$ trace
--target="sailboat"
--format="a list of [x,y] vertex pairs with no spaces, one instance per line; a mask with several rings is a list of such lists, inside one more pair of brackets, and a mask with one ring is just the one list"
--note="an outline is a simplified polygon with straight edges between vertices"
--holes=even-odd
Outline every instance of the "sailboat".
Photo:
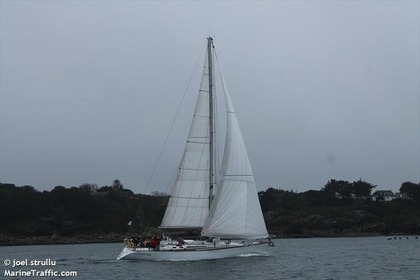
[[220,171],[216,163],[215,119],[215,83],[214,70],[215,50],[212,36],[207,39],[207,49],[201,82],[194,114],[186,145],[174,184],[171,189],[168,204],[160,228],[165,229],[201,229],[201,238],[197,240],[173,240],[167,237],[154,247],[142,246],[126,246],[116,259],[134,259],[160,261],[175,260],[193,260],[216,259],[248,255],[267,255],[267,248],[274,245],[269,238],[258,197],[256,185],[242,135],[232,103],[222,73],[221,80],[224,88],[226,108],[226,132],[223,156]]

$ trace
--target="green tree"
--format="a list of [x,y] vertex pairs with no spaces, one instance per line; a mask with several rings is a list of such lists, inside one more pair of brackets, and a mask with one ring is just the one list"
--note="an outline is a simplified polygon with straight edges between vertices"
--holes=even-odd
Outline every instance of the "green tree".
[[341,180],[337,180],[331,179],[322,189],[322,191],[326,192],[332,197],[339,198],[343,199],[350,198],[352,193],[352,184],[346,181]]
[[85,183],[81,185],[80,184],[79,189],[80,189],[88,193],[96,193],[98,190],[98,186],[97,184],[93,184]]
[[376,187],[376,186],[373,185],[360,179],[359,180],[352,183],[352,192],[356,198],[363,199],[368,199],[371,197],[371,193],[372,189]]
[[118,191],[122,191],[124,188],[124,187],[120,181],[120,180],[117,179],[113,181],[112,186],[113,189]]
[[400,193],[404,195],[409,199],[420,199],[420,183],[418,184],[417,184],[410,182],[403,182],[400,188]]

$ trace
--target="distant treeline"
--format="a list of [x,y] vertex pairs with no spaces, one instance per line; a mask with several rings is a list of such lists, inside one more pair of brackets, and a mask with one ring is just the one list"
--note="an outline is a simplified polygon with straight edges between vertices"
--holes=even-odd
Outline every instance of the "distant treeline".
[[[156,230],[163,216],[169,196],[164,193],[155,192],[150,195],[136,194],[124,187],[118,179],[109,186],[99,187],[95,184],[84,184],[78,187],[66,188],[58,185],[51,191],[38,191],[31,186],[18,186],[0,183],[0,244],[7,243],[7,239],[13,237],[59,236],[68,237],[91,235],[124,234],[129,231],[143,234],[151,229]],[[258,193],[263,212],[269,232],[279,236],[339,236],[385,234],[420,234],[420,183],[404,182],[400,188],[400,196],[390,198],[389,193],[377,191],[371,194],[375,186],[361,180],[350,183],[346,181],[331,180],[320,190],[312,190],[301,193],[273,188]]]
[[159,224],[166,208],[168,196],[134,194],[131,190],[125,189],[119,181],[115,180],[112,186],[106,186],[99,188],[94,184],[84,184],[79,187],[66,188],[62,186],[57,186],[51,191],[40,192],[29,186],[18,187],[12,184],[0,184],[0,236],[49,236],[53,235],[66,236],[118,233],[124,233],[128,231],[127,222],[134,221],[132,230],[139,231]]
[[367,182],[360,180],[351,183],[346,181],[338,180],[330,180],[320,191],[312,190],[300,193],[271,188],[259,193],[260,201],[267,225],[270,232],[280,236],[350,236],[373,235],[408,234],[420,234],[420,183],[404,182],[399,189],[400,193],[395,196],[392,192],[378,190],[372,194],[372,190],[375,186]]

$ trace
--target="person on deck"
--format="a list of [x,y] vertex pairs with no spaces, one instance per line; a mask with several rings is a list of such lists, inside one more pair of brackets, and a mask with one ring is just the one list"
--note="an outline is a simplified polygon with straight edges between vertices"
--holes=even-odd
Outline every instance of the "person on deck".
[[155,235],[154,235],[151,240],[150,243],[150,247],[155,248],[159,245],[159,240],[157,236]]

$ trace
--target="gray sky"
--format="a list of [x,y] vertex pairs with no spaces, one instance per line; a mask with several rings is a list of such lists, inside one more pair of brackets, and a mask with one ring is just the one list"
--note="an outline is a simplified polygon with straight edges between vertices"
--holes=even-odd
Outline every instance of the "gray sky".
[[215,35],[215,44],[244,136],[259,190],[272,187],[302,191],[322,188],[330,178],[351,181],[361,179],[377,185],[379,189],[397,190],[404,181],[420,182],[420,5],[418,1],[266,1],[221,1],[209,2],[195,1],[1,1],[0,181],[20,185],[29,184],[40,190],[50,190],[56,185],[78,186],[84,183],[96,183],[100,186],[110,185],[115,178],[135,192],[168,191],[168,184],[182,153],[200,77],[196,74],[190,84],[183,107],[187,111],[179,115],[149,187],[148,182],[174,116],[208,35]]

